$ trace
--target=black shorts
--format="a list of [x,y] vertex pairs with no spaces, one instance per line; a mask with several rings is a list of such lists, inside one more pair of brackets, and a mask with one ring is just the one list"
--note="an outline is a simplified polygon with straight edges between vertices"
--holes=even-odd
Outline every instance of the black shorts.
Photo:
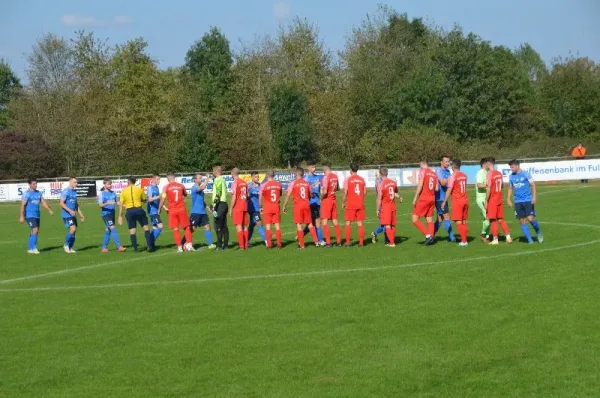
[[251,212],[249,213],[250,223],[252,224],[256,224],[259,222],[261,222],[261,217],[260,212]]
[[30,229],[39,228],[40,224],[40,219],[38,218],[26,218],[26,221]]
[[531,216],[536,216],[534,205],[530,202],[523,202],[519,203],[515,203],[515,215],[517,219],[522,219],[527,218]]
[[114,219],[115,219],[114,214],[108,214],[102,216],[103,221],[106,228],[111,228],[115,226]]
[[440,216],[444,215],[449,213],[449,209],[448,202],[446,202],[446,205],[442,208],[443,201],[436,201],[435,206],[436,206],[437,214]]
[[209,219],[207,214],[202,214],[192,213],[189,220],[190,220],[190,225],[194,228],[199,227],[203,227],[209,224]]
[[148,226],[148,220],[146,212],[141,208],[131,208],[126,210],[126,217],[128,225],[128,229],[132,229],[136,228],[136,224],[139,223],[141,227]]
[[153,227],[155,227],[159,225],[157,224],[162,224],[162,220],[159,214],[155,214],[157,215],[150,215],[150,222]]
[[320,208],[321,208],[320,204],[313,203],[311,204],[310,205],[311,219],[313,222],[317,219],[320,219]]

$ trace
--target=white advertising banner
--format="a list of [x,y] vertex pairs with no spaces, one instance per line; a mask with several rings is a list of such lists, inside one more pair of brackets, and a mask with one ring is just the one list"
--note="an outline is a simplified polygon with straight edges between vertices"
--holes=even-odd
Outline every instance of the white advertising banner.
[[[569,180],[592,179],[596,179],[600,178],[600,159],[584,159],[582,160],[550,161],[543,162],[521,163],[521,169],[530,173],[534,181],[560,181]],[[511,172],[508,165],[496,165],[496,168],[501,171],[506,181],[508,181],[508,177]]]

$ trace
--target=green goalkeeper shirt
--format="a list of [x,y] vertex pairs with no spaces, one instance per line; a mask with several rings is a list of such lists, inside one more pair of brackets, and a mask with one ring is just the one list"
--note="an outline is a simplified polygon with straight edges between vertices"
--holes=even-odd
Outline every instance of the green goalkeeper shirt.
[[[487,177],[488,171],[482,168],[477,172],[476,177],[476,184],[481,184],[487,185]],[[476,185],[476,201],[479,203],[485,202],[486,198],[486,188],[480,188]]]
[[215,178],[213,184],[213,204],[215,200],[218,196],[220,202],[227,202],[227,185],[224,177],[222,176],[218,176],[220,177]]

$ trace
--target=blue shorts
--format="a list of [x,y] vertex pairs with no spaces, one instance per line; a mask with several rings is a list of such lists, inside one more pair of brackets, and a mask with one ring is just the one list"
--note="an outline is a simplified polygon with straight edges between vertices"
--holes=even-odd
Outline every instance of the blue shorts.
[[200,227],[205,227],[203,226],[209,225],[209,219],[207,214],[204,214],[192,213],[190,217],[190,224],[193,228]]
[[40,224],[40,218],[26,218],[26,221],[30,229],[39,228]]
[[64,226],[67,228],[69,228],[73,226],[77,227],[77,221],[76,217],[66,217],[68,218],[63,218],[64,222]]
[[251,212],[249,213],[250,223],[252,224],[256,224],[259,222],[261,222],[261,217],[260,212]]
[[536,215],[534,205],[530,202],[521,202],[519,203],[515,203],[515,215],[517,219],[522,219],[527,218],[531,216],[535,217]]
[[110,229],[110,228],[114,227],[115,223],[115,221],[114,223],[115,218],[114,214],[105,214],[107,215],[103,215],[102,217],[105,227]]
[[447,202],[446,201],[446,205],[442,208],[443,201],[436,201],[435,206],[436,206],[437,214],[440,216],[442,216],[449,213],[449,207]]
[[321,206],[319,205],[321,204],[314,203],[310,204],[311,219],[314,224],[315,219],[320,219],[320,212]]
[[128,229],[132,229],[136,228],[136,224],[139,223],[141,227],[148,226],[148,220],[146,212],[141,208],[131,208],[126,211],[126,217],[128,225]]
[[159,214],[154,214],[156,215],[150,215],[150,222],[153,227],[157,227],[159,225],[157,224],[162,224],[162,220]]

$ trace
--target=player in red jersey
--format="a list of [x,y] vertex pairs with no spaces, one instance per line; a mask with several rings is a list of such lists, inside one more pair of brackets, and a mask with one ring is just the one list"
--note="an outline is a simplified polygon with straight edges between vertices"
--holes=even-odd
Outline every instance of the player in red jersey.
[[364,246],[364,236],[365,234],[363,222],[366,217],[365,207],[366,185],[365,179],[357,174],[359,166],[355,163],[350,164],[350,177],[345,180],[344,189],[343,206],[345,210],[345,219],[346,225],[345,227],[346,247],[350,247],[351,237],[351,222],[357,221],[359,235],[359,246]]
[[339,180],[336,174],[331,171],[331,164],[325,164],[323,168],[325,175],[323,178],[321,185],[321,224],[326,242],[326,247],[331,247],[331,230],[330,232],[328,221],[331,220],[335,230],[337,246],[341,246],[341,228],[338,222],[337,201],[336,194],[339,189]]
[[248,207],[248,190],[247,183],[239,177],[240,170],[238,168],[234,168],[231,172],[232,176],[234,179],[231,190],[232,191],[231,206],[231,215],[237,234],[239,246],[239,250],[246,250],[248,247],[248,226],[249,222]]
[[167,173],[167,179],[168,183],[163,189],[158,209],[162,209],[166,200],[168,207],[165,207],[168,213],[169,225],[173,232],[174,240],[179,252],[185,251],[183,247],[179,228],[183,228],[186,241],[185,248],[186,251],[194,251],[192,240],[192,235],[184,199],[187,193],[184,185],[175,181],[175,177],[174,173]]
[[280,223],[281,222],[280,205],[280,200],[282,193],[282,184],[274,179],[275,171],[270,169],[267,173],[267,183],[262,184],[259,199],[266,229],[266,244],[267,248],[272,248],[272,233],[271,226],[275,225],[277,248],[282,248],[282,235]]
[[400,202],[404,201],[398,194],[398,189],[396,181],[388,177],[388,168],[381,168],[379,172],[382,178],[378,191],[378,196],[376,205],[378,210],[378,215],[381,225],[384,226],[386,235],[388,239],[387,247],[395,247],[395,228],[397,219],[396,218],[396,198],[399,198]]
[[[423,160],[419,163],[421,168],[419,182],[415,194],[413,202],[414,209],[412,216],[412,221],[416,228],[423,233],[426,239],[425,244],[430,245],[434,243],[434,239],[435,229],[433,221],[433,214],[435,207],[435,197],[436,193],[439,189],[438,177],[434,171],[430,169],[427,160]],[[420,220],[420,217],[425,217],[427,222],[428,228],[426,228]]]
[[490,222],[491,226],[491,231],[493,239],[490,243],[492,245],[498,245],[498,223],[499,223],[505,235],[507,243],[512,243],[512,240],[508,226],[504,218],[502,190],[503,192],[503,177],[501,172],[495,169],[495,159],[491,157],[487,159],[487,167],[489,171],[487,177],[486,200],[486,216]]
[[453,160],[451,166],[453,170],[453,174],[448,179],[446,195],[441,207],[442,209],[446,208],[449,198],[452,198],[451,220],[455,222],[461,239],[459,246],[463,247],[468,245],[468,228],[467,224],[469,205],[469,201],[467,191],[467,176],[464,172],[460,171],[462,162],[459,160]]
[[293,218],[297,228],[297,235],[300,249],[305,249],[305,244],[304,237],[303,226],[307,226],[315,244],[317,247],[319,243],[315,228],[312,224],[312,221],[310,207],[310,198],[312,190],[311,184],[304,180],[304,169],[299,167],[296,170],[296,180],[289,184],[287,195],[283,207],[283,213],[287,215],[286,210],[290,197],[293,197]]

